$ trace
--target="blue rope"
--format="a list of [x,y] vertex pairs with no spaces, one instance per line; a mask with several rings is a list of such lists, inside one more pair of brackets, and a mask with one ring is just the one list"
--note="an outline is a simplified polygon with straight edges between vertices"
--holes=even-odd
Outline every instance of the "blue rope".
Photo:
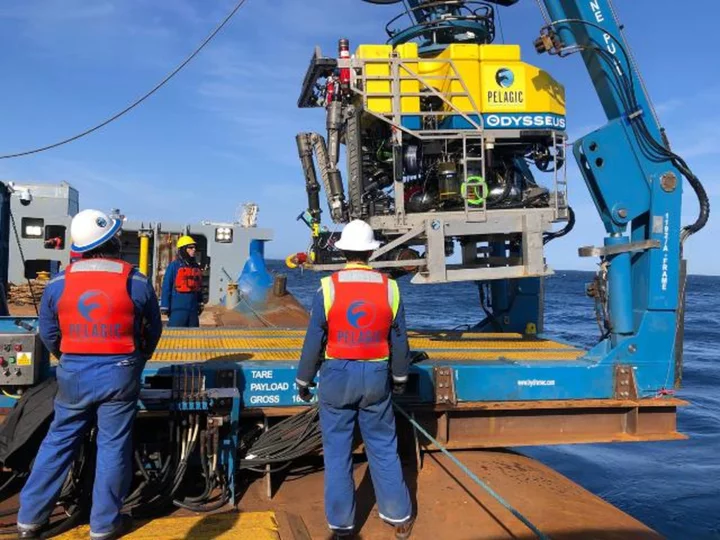
[[442,452],[447,456],[465,473],[476,483],[485,490],[510,512],[538,536],[541,540],[549,540],[549,537],[543,533],[532,523],[525,517],[515,509],[490,487],[481,480],[461,462],[454,456],[440,443],[434,438],[401,408],[397,404],[393,403],[394,407],[419,431],[429,440]]

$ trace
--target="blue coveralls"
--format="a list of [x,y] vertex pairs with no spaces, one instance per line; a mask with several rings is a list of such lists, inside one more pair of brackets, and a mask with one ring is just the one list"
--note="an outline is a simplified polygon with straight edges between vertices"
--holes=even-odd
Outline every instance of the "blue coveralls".
[[199,327],[199,308],[203,298],[202,289],[196,293],[181,293],[176,290],[175,285],[176,276],[180,267],[188,265],[178,257],[168,265],[163,281],[160,306],[162,310],[169,310],[169,316],[168,327]]
[[91,533],[96,535],[111,532],[119,523],[120,510],[131,483],[132,461],[132,431],[140,388],[140,378],[145,363],[154,351],[161,336],[162,326],[157,298],[152,285],[142,274],[133,269],[128,280],[128,286],[135,310],[135,335],[137,344],[142,331],[143,339],[139,352],[120,355],[95,355],[59,354],[61,337],[58,319],[58,303],[64,290],[65,276],[63,271],[49,282],[43,295],[39,315],[40,336],[47,349],[61,359],[56,371],[58,389],[54,405],[54,419],[36,457],[31,473],[20,495],[20,508],[17,520],[20,527],[34,528],[47,522],[69,470],[85,435],[97,417],[97,461],[90,519]]
[[[320,360],[327,328],[322,289],[318,289],[313,301],[310,322],[306,334],[296,380],[297,385],[307,386],[317,374],[319,365],[320,383],[318,387],[325,473],[324,478],[326,519],[331,530],[353,530],[355,522],[355,488],[352,472],[352,445],[355,422],[358,421],[368,458],[371,476],[381,518],[392,524],[399,524],[411,518],[412,507],[408,489],[405,483],[397,450],[396,426],[391,397],[390,376],[397,382],[406,382],[410,361],[403,303],[401,299],[395,317],[396,328],[390,331],[390,361]],[[347,265],[350,269],[360,265]]]

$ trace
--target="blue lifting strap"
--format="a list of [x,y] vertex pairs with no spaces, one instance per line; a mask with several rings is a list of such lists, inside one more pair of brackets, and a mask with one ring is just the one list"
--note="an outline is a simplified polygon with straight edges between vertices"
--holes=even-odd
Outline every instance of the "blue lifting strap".
[[397,404],[393,403],[395,409],[399,412],[419,431],[441,451],[446,455],[466,474],[477,484],[486,491],[525,525],[542,540],[549,540],[549,537],[540,531],[537,527],[518,511],[514,508],[490,487],[481,480],[461,462],[454,456],[440,443],[434,438],[401,408]]

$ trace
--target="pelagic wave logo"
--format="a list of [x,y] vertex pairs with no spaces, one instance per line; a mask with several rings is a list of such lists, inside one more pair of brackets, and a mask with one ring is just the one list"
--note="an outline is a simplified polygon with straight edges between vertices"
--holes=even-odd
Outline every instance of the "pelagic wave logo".
[[351,346],[374,345],[379,343],[385,338],[379,330],[373,330],[372,327],[376,320],[377,312],[375,305],[369,302],[360,300],[352,302],[348,307],[346,311],[346,318],[350,328],[338,331],[335,336],[337,343],[347,346]]
[[512,86],[514,82],[515,78],[514,73],[510,69],[506,68],[501,68],[496,72],[495,77],[496,83],[500,86],[504,88],[508,88]]
[[69,327],[69,334],[73,339],[89,341],[101,341],[109,339],[120,339],[122,330],[120,323],[111,323],[112,307],[111,298],[104,292],[100,290],[90,290],[80,296],[77,303],[78,314],[87,322],[71,323]]
[[365,329],[371,326],[375,322],[376,316],[376,310],[374,305],[365,301],[356,301],[351,303],[347,310],[346,315],[348,321],[351,326],[357,329]]
[[88,323],[97,323],[105,320],[110,316],[112,308],[111,301],[108,295],[104,292],[100,290],[91,290],[84,293],[79,297],[77,306],[80,314]]

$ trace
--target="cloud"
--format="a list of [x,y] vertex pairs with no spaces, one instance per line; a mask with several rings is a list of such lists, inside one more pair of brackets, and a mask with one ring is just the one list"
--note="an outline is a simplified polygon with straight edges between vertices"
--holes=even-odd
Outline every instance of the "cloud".
[[671,99],[666,101],[658,103],[655,107],[656,112],[660,115],[667,114],[671,113],[680,109],[687,104],[684,100],[676,99]]
[[200,8],[191,0],[174,0],[162,2],[148,2],[144,0],[41,0],[26,2],[16,1],[10,5],[0,9],[0,20],[12,21],[11,36],[24,42],[25,49],[35,55],[59,59],[58,65],[65,63],[77,70],[79,59],[101,65],[111,63],[116,69],[145,67],[150,66],[170,70],[204,38],[227,11],[227,0],[221,6]]
[[158,203],[165,209],[188,207],[197,199],[197,194],[190,190],[181,189],[177,185],[168,190],[164,180],[156,176],[139,172],[133,174],[119,170],[117,165],[95,163],[75,160],[47,158],[31,173],[24,172],[26,167],[16,169],[11,166],[6,166],[0,170],[6,177],[29,183],[41,182],[56,183],[64,180],[79,191],[81,208],[88,207],[83,201],[91,201],[92,206],[105,209],[114,208],[121,208],[128,217],[140,219],[157,218]]
[[[720,155],[720,122],[720,116],[708,118],[706,114],[704,120],[692,123],[681,120],[668,124],[667,132],[674,152],[686,159]],[[686,118],[697,118],[694,115]]]

